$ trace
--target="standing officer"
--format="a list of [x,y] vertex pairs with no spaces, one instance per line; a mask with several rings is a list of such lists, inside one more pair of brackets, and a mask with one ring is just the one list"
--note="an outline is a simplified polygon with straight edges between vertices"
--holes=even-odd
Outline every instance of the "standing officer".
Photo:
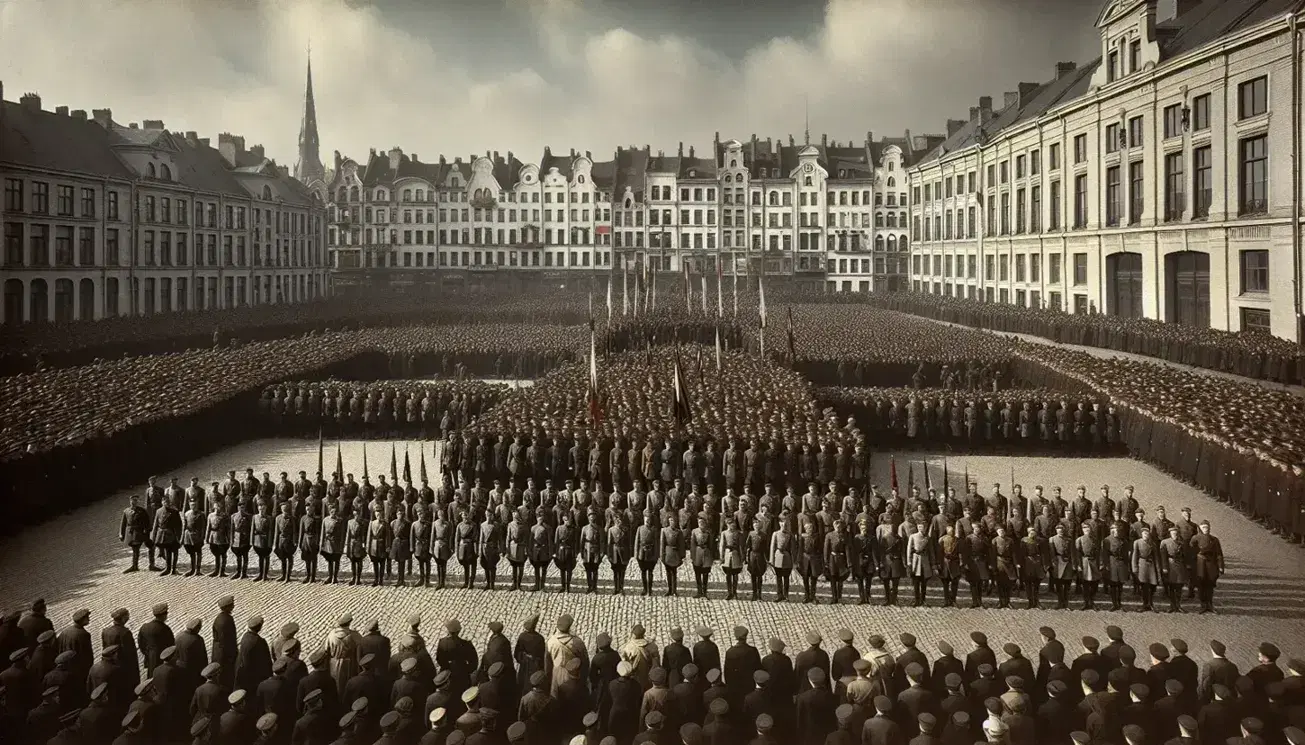
[[1182,591],[1191,579],[1186,560],[1186,547],[1180,542],[1179,529],[1175,524],[1168,527],[1168,535],[1159,545],[1160,573],[1170,605],[1169,612],[1181,612]]
[[130,619],[130,613],[124,608],[119,608],[111,614],[111,625],[101,631],[101,650],[111,647],[118,647],[118,660],[120,665],[124,692],[132,690],[140,681],[138,648],[135,639],[126,625]]
[[137,633],[137,639],[139,650],[144,657],[145,677],[152,677],[155,669],[159,667],[162,651],[175,645],[175,637],[167,622],[169,608],[167,603],[159,603],[152,607],[153,619],[142,625]]
[[1075,574],[1075,546],[1066,534],[1066,526],[1062,523],[1055,526],[1055,534],[1048,542],[1048,572],[1049,582],[1057,598],[1057,609],[1067,609],[1069,600],[1069,589]]
[[487,512],[485,521],[478,528],[478,554],[480,563],[485,573],[486,589],[491,590],[495,589],[497,569],[503,550],[503,535],[502,530],[492,512]]
[[[685,536],[679,527],[677,517],[673,514],[667,514],[667,525],[661,529],[658,539],[658,549],[657,553],[662,563],[668,587],[666,596],[677,596],[677,589],[678,571],[683,561],[685,552]],[[648,513],[650,518],[653,513]]]
[[794,567],[794,557],[797,547],[797,538],[791,532],[789,513],[781,514],[778,530],[771,535],[768,553],[769,562],[775,574],[777,586],[777,596],[774,602],[785,602],[788,598],[789,583],[791,574]]
[[577,555],[578,532],[574,526],[572,514],[568,511],[563,514],[561,524],[557,526],[553,545],[554,551],[554,562],[559,570],[561,586],[558,591],[564,593],[569,592]]
[[[350,562],[351,573],[350,586],[356,586],[361,583],[362,569],[362,560],[367,554],[367,542],[369,526],[365,510],[355,508],[350,516],[345,528],[344,543],[344,551]],[[261,556],[260,562],[264,561]]]
[[604,530],[599,520],[599,512],[591,507],[588,511],[588,516],[584,526],[580,531],[580,559],[584,566],[586,577],[586,594],[594,594],[597,590],[598,572],[604,553],[603,541],[604,537]]
[[327,563],[328,577],[324,584],[334,584],[338,583],[340,560],[345,548],[346,521],[340,517],[338,502],[329,502],[327,508],[327,515],[322,519],[320,544],[321,554]]
[[1150,526],[1143,526],[1140,532],[1140,537],[1132,543],[1132,572],[1140,588],[1143,612],[1153,610],[1153,595],[1160,578],[1159,563],[1159,549],[1152,540]]
[[190,577],[196,576],[200,573],[203,561],[202,555],[207,518],[203,505],[201,489],[201,496],[187,496],[187,510],[182,516],[182,524],[181,543],[187,552],[190,563],[190,570],[183,576]]
[[387,571],[392,566],[397,572],[396,587],[406,587],[406,579],[411,560],[413,549],[412,545],[413,533],[408,511],[404,509],[392,509],[386,539],[388,554],[383,568]]
[[389,551],[389,525],[383,512],[372,512],[371,517],[366,526],[366,553],[371,563],[373,576],[372,587],[381,586],[384,581],[385,562]]
[[249,503],[244,499],[240,499],[237,503],[237,512],[231,517],[230,544],[231,551],[235,558],[236,566],[232,575],[232,579],[243,579],[247,577],[248,556],[251,545],[252,529],[252,516],[248,513]]
[[1194,552],[1194,571],[1202,613],[1214,612],[1213,605],[1213,597],[1215,585],[1225,571],[1224,557],[1219,539],[1211,534],[1211,525],[1207,519],[1199,523],[1199,532],[1191,539],[1191,546]]
[[259,512],[252,520],[250,536],[250,544],[255,553],[258,563],[254,581],[264,581],[268,580],[269,558],[274,546],[275,530],[275,521],[271,514],[270,502],[261,500],[258,507]]
[[293,504],[289,501],[281,502],[280,508],[281,512],[277,516],[274,523],[273,549],[279,561],[281,570],[279,581],[283,583],[288,583],[291,577],[294,554],[298,544],[298,523],[295,517]]
[[943,584],[944,600],[943,607],[953,607],[955,604],[960,580],[963,574],[963,544],[961,539],[957,537],[955,525],[948,523],[938,541],[938,574]]
[[612,570],[614,583],[613,594],[618,595],[623,594],[626,573],[631,556],[631,551],[629,531],[624,518],[619,516],[611,521],[606,530],[605,545],[607,558]]
[[437,579],[437,589],[442,589],[446,586],[447,574],[447,564],[454,552],[456,537],[456,527],[450,517],[451,506],[436,507],[436,517],[433,522],[431,536],[432,547],[431,555],[434,562]]
[[316,514],[316,509],[314,501],[308,501],[305,505],[305,513],[299,520],[296,542],[305,568],[305,575],[301,583],[307,584],[315,582],[317,571],[319,553],[321,545],[321,520]]
[[698,526],[691,533],[688,538],[691,564],[695,575],[696,597],[702,598],[707,596],[708,581],[714,562],[715,538],[711,530],[708,526],[708,520],[705,516],[698,519]]
[[176,567],[181,539],[182,524],[181,515],[178,509],[170,499],[160,499],[160,505],[153,514],[152,529],[154,543],[161,552],[164,565],[161,576],[173,575],[177,573]]
[[1132,570],[1129,544],[1121,536],[1118,524],[1111,524],[1110,534],[1105,540],[1102,547],[1103,580],[1108,584],[1113,610],[1118,611],[1122,605],[1122,585],[1131,578]]
[[640,568],[643,597],[652,594],[653,573],[659,556],[661,531],[655,526],[655,515],[648,513],[643,516],[643,523],[637,530],[634,537],[633,556]]
[[[746,554],[745,559],[751,582],[751,599],[755,601],[761,600],[762,590],[762,582],[769,563],[770,534],[760,516],[752,519],[752,530],[746,535]],[[737,591],[737,575],[735,575],[735,588]]]
[[[129,506],[122,512],[119,534],[120,541],[127,543],[132,551],[132,563],[123,573],[139,571],[140,551],[150,531],[151,523],[151,516],[140,504],[140,498],[133,494],[129,499]],[[152,560],[153,548],[150,552]]]
[[992,553],[995,559],[994,572],[999,599],[999,608],[1010,608],[1011,587],[1019,580],[1019,568],[1018,549],[1015,541],[1008,537],[1005,526],[998,526],[997,534],[992,543]]
[[512,510],[512,518],[506,527],[505,548],[505,554],[511,567],[512,574],[511,589],[520,591],[524,573],[524,566],[529,556],[529,544],[530,530],[525,521],[525,509],[517,508]]
[[431,556],[433,525],[430,519],[427,505],[419,503],[414,505],[415,517],[410,530],[410,543],[412,554],[416,561],[418,572],[418,576],[414,582],[415,586],[424,587],[429,587],[431,567]]
[[552,557],[552,542],[555,534],[546,523],[546,511],[541,507],[536,510],[535,517],[535,524],[531,527],[529,547],[531,564],[534,571],[535,582],[532,591],[537,592],[544,589],[546,581],[546,576]]
[[1083,594],[1083,610],[1095,610],[1095,598],[1102,571],[1101,565],[1102,545],[1096,539],[1091,525],[1085,522],[1081,526],[1082,535],[1074,541],[1074,572]]

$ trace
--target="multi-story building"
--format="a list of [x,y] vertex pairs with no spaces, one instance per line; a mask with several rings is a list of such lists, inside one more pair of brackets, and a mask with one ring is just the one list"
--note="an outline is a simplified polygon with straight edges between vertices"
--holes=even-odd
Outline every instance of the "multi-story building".
[[[752,137],[749,143],[715,140],[712,156],[701,157],[681,143],[674,156],[637,146],[618,148],[610,161],[596,161],[588,151],[559,155],[547,147],[537,166],[495,153],[428,163],[396,147],[386,152],[372,151],[364,164],[337,154],[333,168],[307,184],[328,205],[329,239],[338,284],[382,283],[397,286],[484,281],[487,276],[517,276],[517,270],[567,273],[646,269],[656,272],[716,273],[718,262],[722,274],[780,275],[842,291],[905,288],[909,246],[905,216],[905,168],[939,138],[911,138],[854,143],[777,143]],[[300,162],[311,162],[312,153],[304,151]]]
[[81,320],[309,300],[327,292],[324,208],[308,191],[255,147],[245,151],[242,138],[223,134],[216,149],[193,132],[171,133],[156,119],[125,126],[114,123],[111,110],[44,110],[39,96],[27,93],[17,104],[5,101],[0,109],[0,167],[4,177],[3,228],[3,321],[7,323]]
[[995,107],[991,98],[982,96],[966,120],[948,121],[946,140],[908,169],[912,241],[911,284],[915,290],[1080,313],[1095,312],[1299,338],[1301,313],[1302,105],[1302,8],[1299,0],[1110,0],[1097,18],[1102,55],[1088,64],[1060,63],[1047,83],[1021,83]]

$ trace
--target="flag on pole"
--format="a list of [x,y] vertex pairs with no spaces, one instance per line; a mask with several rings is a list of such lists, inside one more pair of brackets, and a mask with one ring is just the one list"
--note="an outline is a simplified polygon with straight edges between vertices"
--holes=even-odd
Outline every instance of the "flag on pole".
[[898,482],[897,469],[894,456],[890,456],[890,488],[894,491],[898,489]]
[[425,457],[424,456],[424,446],[420,451],[420,457],[419,474],[421,482],[424,483],[428,483],[428,475]]
[[908,490],[914,489],[914,478],[913,461],[908,461]]
[[760,352],[763,357],[765,356],[765,334],[767,317],[763,278],[759,277],[759,340]]
[[795,363],[796,361],[794,328],[793,323],[793,316],[792,307],[788,306],[788,320],[787,337],[789,358],[791,363]]
[[392,448],[390,470],[390,477],[393,482],[397,482],[398,480],[397,455],[394,443],[392,441]]
[[591,328],[591,347],[590,352],[588,402],[591,422],[596,426],[601,420],[602,414],[600,405],[598,371],[596,361],[596,339]]
[[622,307],[623,316],[628,316],[630,311],[629,296],[629,273],[628,269],[623,269],[623,284]]
[[715,331],[715,346],[716,368],[719,373],[722,369],[722,348],[720,330],[719,324],[717,324]]
[[607,322],[610,325],[613,313],[612,284],[611,276],[609,274],[606,291]]
[[737,265],[733,274],[733,315],[736,319],[738,315],[738,280]]
[[705,273],[700,275],[701,283],[701,305],[704,316],[708,315],[707,285],[707,281]]
[[364,479],[369,477],[368,463],[367,458],[366,443],[364,440],[363,447],[363,463],[362,474]]
[[680,361],[678,347],[675,353],[673,365],[672,417],[678,429],[683,429],[692,418],[692,411],[688,396],[688,391]]
[[589,324],[592,330],[594,326],[594,318],[595,320],[593,305],[593,300],[592,289],[588,296],[588,312]]
[[969,487],[970,483],[968,473],[968,462],[966,462],[964,466],[964,482],[963,486],[965,495],[968,495],[969,491]]
[[925,489],[926,493],[932,489],[932,484],[929,472],[927,458],[922,463],[923,479],[924,477]]
[[411,484],[412,480],[412,472],[410,462],[408,447],[405,444],[405,455],[403,467],[403,478],[404,482]]
[[319,426],[319,443],[318,456],[317,473],[320,477],[324,475],[324,446],[322,429]]
[[682,263],[685,292],[686,312],[691,314],[692,310],[692,287],[689,275],[689,267],[688,262],[682,259]]
[[950,499],[950,483],[947,459],[944,457],[944,466],[943,503],[945,507],[948,506]]
[[336,475],[336,479],[342,483],[344,479],[344,471],[341,448],[339,441],[337,441]]
[[716,263],[717,287],[717,304],[718,318],[723,317],[723,291],[722,262],[718,260]]

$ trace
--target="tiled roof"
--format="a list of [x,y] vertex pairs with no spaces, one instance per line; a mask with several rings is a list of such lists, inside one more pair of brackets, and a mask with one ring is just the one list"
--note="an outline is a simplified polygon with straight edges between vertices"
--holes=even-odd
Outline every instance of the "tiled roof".
[[1186,13],[1157,26],[1157,30],[1162,34],[1161,48],[1164,58],[1168,59],[1199,48],[1227,34],[1247,28],[1287,13],[1297,4],[1296,0],[1206,0]]
[[0,103],[3,108],[0,133],[0,161],[35,168],[92,174],[104,177],[130,179],[135,175],[112,151],[110,135],[94,121],[77,119],[47,111],[33,111],[20,104],[5,101]]
[[552,168],[556,168],[559,174],[565,177],[569,182],[572,177],[573,156],[567,155],[554,155],[550,148],[546,147],[544,153],[539,162],[539,169],[541,177],[548,174]]
[[678,178],[713,179],[717,177],[717,171],[716,160],[709,158],[683,157],[677,159],[679,163]]
[[681,156],[671,156],[658,155],[649,157],[647,168],[648,173],[663,173],[678,174],[681,169],[681,162],[686,159]]
[[163,130],[153,129],[145,129],[121,126],[115,123],[112,128],[111,137],[120,144],[151,147],[157,146],[161,138],[167,133]]
[[232,172],[218,150],[200,143],[190,141],[173,133],[166,133],[168,142],[174,150],[174,162],[177,166],[176,181],[200,191],[225,194],[234,196],[245,197],[248,193]]
[[616,160],[609,160],[607,161],[595,161],[591,170],[591,177],[596,187],[600,189],[608,190],[612,188],[614,184],[616,175]]
[[614,189],[614,199],[619,199],[623,197],[627,186],[631,188],[636,200],[642,201],[644,181],[649,157],[649,147],[635,149],[618,148],[616,154],[616,173]]

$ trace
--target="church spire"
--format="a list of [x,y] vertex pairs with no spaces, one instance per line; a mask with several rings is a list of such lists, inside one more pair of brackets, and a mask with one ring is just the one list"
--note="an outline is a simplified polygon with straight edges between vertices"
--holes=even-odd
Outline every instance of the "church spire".
[[320,179],[324,177],[324,170],[320,155],[320,147],[312,79],[311,58],[311,49],[310,47],[307,65],[307,76],[304,111],[299,139],[299,157],[295,169],[295,178],[305,183],[313,179]]

